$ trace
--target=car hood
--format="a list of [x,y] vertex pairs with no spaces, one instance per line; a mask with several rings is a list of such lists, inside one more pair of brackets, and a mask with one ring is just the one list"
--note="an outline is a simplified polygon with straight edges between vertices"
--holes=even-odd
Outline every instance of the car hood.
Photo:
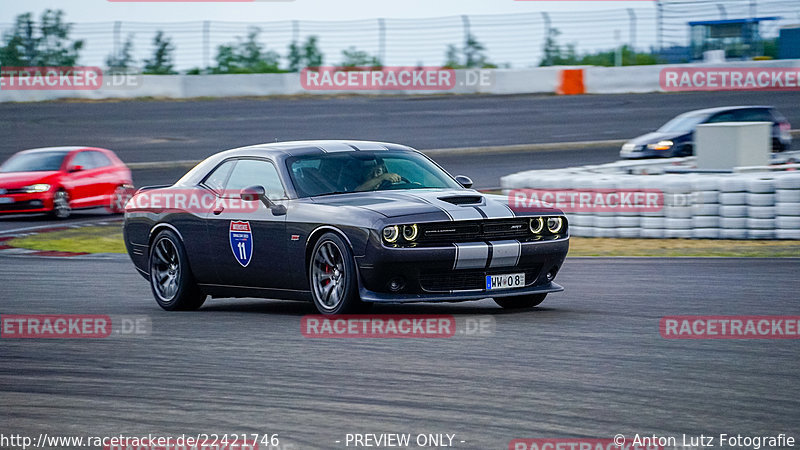
[[673,140],[687,136],[690,133],[672,132],[668,133],[660,132],[656,131],[639,136],[628,141],[629,144],[638,145],[645,145],[658,142],[662,140]]
[[42,183],[46,183],[55,175],[59,173],[58,171],[36,171],[32,172],[14,172],[0,173],[0,188],[7,189],[14,189],[33,184]]
[[[444,214],[454,220],[479,220],[483,218],[503,218],[514,217],[508,206],[508,201],[506,196],[484,194],[475,190],[461,189],[410,189],[406,190],[354,193],[317,197],[312,200],[316,203],[334,206],[354,207],[364,210],[368,210],[382,215],[386,217],[397,217],[435,213]],[[541,212],[561,212],[555,209]]]

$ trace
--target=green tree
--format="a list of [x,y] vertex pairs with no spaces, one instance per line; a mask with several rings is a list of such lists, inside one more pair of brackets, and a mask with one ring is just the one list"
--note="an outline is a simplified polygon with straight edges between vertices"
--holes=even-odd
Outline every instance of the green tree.
[[446,60],[444,66],[448,68],[496,68],[496,65],[488,61],[487,57],[484,53],[486,49],[484,45],[478,41],[474,35],[470,34],[467,37],[464,47],[460,49],[454,45],[448,45],[445,56]]
[[218,47],[216,58],[216,67],[212,69],[212,73],[272,73],[283,72],[279,67],[280,56],[275,52],[267,49],[257,40],[261,30],[255,26],[249,30],[246,39],[237,38],[237,44],[222,45]]
[[302,45],[296,41],[291,43],[289,47],[288,60],[288,70],[291,72],[297,72],[306,67],[318,67],[323,65],[324,56],[319,48],[317,35],[308,37]]
[[133,48],[133,34],[129,34],[127,38],[119,52],[115,54],[108,55],[106,59],[106,65],[111,73],[125,73],[134,68],[134,62],[132,54]]
[[376,57],[371,55],[364,51],[357,50],[356,47],[351,46],[347,49],[342,51],[343,60],[339,65],[343,67],[370,67],[377,68],[382,66],[381,61]]
[[163,32],[159,30],[156,34],[153,40],[153,58],[144,60],[144,69],[143,73],[161,75],[177,73],[173,69],[173,53],[175,48],[170,39],[164,36]]
[[[559,30],[551,28],[543,48],[543,56],[539,66],[574,65],[581,65],[604,66],[609,67],[615,65],[616,49],[606,50],[593,53],[587,53],[579,56],[575,48],[574,44],[567,44],[564,49],[557,43],[557,37],[561,34]],[[651,52],[638,52],[626,45],[621,48],[623,66],[632,65],[650,65],[663,63],[662,61],[651,48]]]
[[38,28],[31,13],[27,13],[17,16],[12,30],[4,35],[3,39],[5,43],[0,49],[0,63],[4,66],[74,66],[78,59],[80,51],[84,44],[84,40],[70,41],[69,36],[71,25],[63,22],[64,11],[47,9],[42,13]]

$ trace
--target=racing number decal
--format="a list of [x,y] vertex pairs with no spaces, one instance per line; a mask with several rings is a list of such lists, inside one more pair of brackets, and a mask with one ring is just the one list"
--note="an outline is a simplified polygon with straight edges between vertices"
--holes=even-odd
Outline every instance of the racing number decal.
[[229,236],[231,248],[236,259],[242,267],[247,267],[251,260],[254,248],[252,234],[249,222],[245,221],[230,221]]

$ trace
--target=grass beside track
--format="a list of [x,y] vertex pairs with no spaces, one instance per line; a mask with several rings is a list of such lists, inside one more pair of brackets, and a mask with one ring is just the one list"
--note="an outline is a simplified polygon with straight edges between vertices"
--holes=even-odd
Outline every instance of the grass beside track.
[[4,245],[35,250],[52,251],[99,253],[127,253],[124,244],[121,224],[115,225],[91,226],[36,234],[6,241]]
[[[624,239],[571,237],[569,256],[642,256],[667,257],[800,257],[800,241],[770,241],[748,240],[744,241],[724,240],[664,239]],[[6,245],[36,250],[97,253],[125,253],[121,225],[104,225],[78,228],[44,233],[18,238],[5,242]]]

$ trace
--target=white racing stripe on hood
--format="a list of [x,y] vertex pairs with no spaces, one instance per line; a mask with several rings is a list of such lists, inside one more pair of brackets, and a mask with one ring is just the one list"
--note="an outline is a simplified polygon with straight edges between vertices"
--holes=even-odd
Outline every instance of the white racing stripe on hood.
[[440,200],[436,197],[442,196],[442,192],[438,192],[433,195],[425,196],[418,193],[408,193],[408,195],[437,207],[450,217],[452,221],[480,220],[484,218],[473,206],[463,206],[455,205],[445,201]]
[[489,219],[512,218],[516,217],[512,210],[504,203],[502,203],[499,201],[495,201],[489,198],[486,198],[486,205],[478,206],[484,213]]

